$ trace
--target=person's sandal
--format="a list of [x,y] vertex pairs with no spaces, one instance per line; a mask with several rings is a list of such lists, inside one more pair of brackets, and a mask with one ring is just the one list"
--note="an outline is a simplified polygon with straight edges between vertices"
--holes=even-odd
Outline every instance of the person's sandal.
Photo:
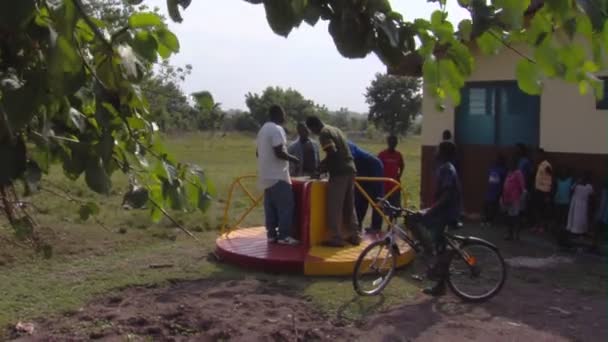
[[277,243],[283,245],[291,245],[289,246],[297,245],[300,243],[299,241],[291,237],[286,237],[288,238],[280,239],[277,242]]

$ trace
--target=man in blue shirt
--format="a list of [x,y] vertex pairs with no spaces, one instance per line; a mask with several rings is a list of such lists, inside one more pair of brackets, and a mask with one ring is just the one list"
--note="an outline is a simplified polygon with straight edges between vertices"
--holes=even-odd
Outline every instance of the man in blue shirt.
[[[354,160],[357,171],[357,176],[364,177],[383,177],[383,166],[381,161],[374,155],[360,148],[351,141],[347,142]],[[360,191],[355,191],[355,205],[357,217],[360,224],[362,224],[369,206],[369,202]],[[383,196],[383,182],[363,182],[358,182],[361,186],[374,201],[379,197]],[[371,226],[365,230],[368,232],[377,232],[381,230],[382,223],[382,219],[377,211],[373,209]]]
[[448,144],[441,144],[438,149],[437,161],[439,166],[436,172],[435,179],[435,186],[434,201],[433,205],[429,208],[421,210],[421,223],[426,227],[430,234],[433,246],[428,246],[436,251],[437,260],[430,272],[437,281],[434,286],[424,289],[424,293],[436,296],[444,294],[446,289],[446,281],[447,271],[445,263],[445,241],[443,233],[447,225],[456,223],[460,217],[462,205],[462,196],[461,187],[457,172],[451,161],[453,160],[454,149]]

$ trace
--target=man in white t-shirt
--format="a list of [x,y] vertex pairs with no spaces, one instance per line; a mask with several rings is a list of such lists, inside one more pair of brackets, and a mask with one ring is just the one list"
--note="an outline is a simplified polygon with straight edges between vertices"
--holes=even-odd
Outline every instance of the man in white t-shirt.
[[258,178],[259,185],[264,191],[264,207],[268,241],[272,243],[276,242],[287,245],[295,245],[300,243],[291,236],[294,213],[294,199],[289,172],[289,162],[300,163],[299,159],[288,153],[286,147],[287,141],[285,131],[281,126],[285,121],[285,114],[281,106],[273,105],[269,110],[270,121],[266,122],[259,131],[257,137],[257,154]]

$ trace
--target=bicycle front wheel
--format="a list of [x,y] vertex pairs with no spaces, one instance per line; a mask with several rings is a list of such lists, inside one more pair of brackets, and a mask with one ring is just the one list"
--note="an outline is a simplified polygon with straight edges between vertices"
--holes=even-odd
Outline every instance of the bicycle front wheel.
[[502,288],[507,278],[507,269],[504,259],[496,247],[480,242],[469,242],[460,248],[460,253],[454,251],[450,260],[448,284],[457,296],[469,302],[481,302],[489,299],[496,295]]
[[452,291],[463,300],[471,302],[481,302],[489,299],[499,292],[505,283],[507,274],[506,267],[503,257],[495,247],[479,242],[469,242],[460,248],[460,253],[454,251],[449,263],[449,274],[448,283]]
[[392,246],[386,240],[380,240],[372,243],[365,248],[359,256],[356,262],[353,274],[353,283],[354,289],[359,295],[366,296],[377,295],[387,286],[395,271],[396,265],[396,256]]

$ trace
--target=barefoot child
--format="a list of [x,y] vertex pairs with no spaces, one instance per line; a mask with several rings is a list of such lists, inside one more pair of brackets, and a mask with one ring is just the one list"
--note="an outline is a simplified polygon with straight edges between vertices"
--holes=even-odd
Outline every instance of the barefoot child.
[[518,167],[516,160],[512,160],[509,165],[509,171],[505,180],[501,203],[507,214],[508,220],[508,235],[506,236],[506,240],[519,240],[519,232],[521,223],[520,218],[522,201],[526,190],[526,184],[523,173],[521,171]]

